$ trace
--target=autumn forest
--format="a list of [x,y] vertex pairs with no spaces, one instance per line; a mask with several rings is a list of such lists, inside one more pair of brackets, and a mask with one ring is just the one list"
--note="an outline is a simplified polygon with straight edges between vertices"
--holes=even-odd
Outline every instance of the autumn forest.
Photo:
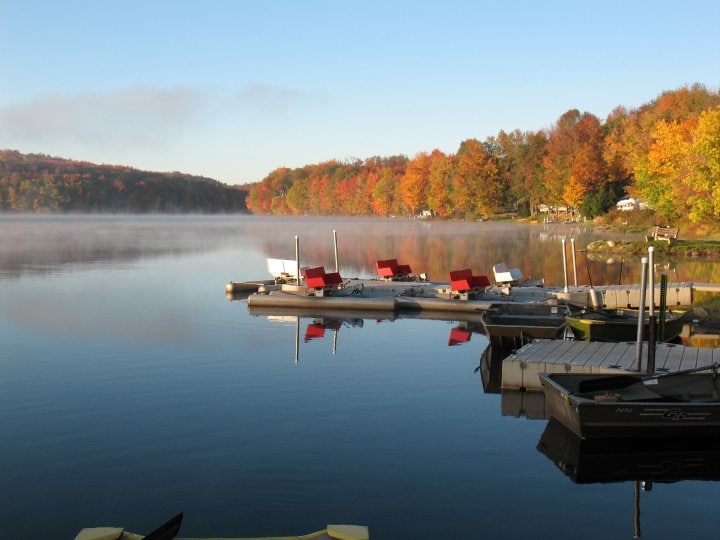
[[694,223],[712,223],[720,220],[720,93],[698,84],[666,92],[635,110],[618,107],[603,120],[590,113],[571,108],[548,129],[536,131],[502,131],[483,140],[469,139],[461,142],[454,155],[435,150],[421,152],[411,158],[401,155],[352,161],[331,161],[294,168],[278,168],[256,184],[232,187],[215,180],[178,173],[147,172],[120,166],[100,165],[0,149],[0,210],[21,212],[251,212],[255,214],[413,216],[423,213],[439,218],[476,219],[511,213],[523,216],[534,216],[542,205],[568,208],[577,216],[593,218],[614,208],[617,200],[628,195],[642,201],[668,222],[687,215]]
[[663,93],[655,100],[635,110],[618,107],[603,121],[591,114],[573,109],[563,114],[550,129],[535,132],[503,131],[482,141],[472,139],[463,141],[455,154],[446,154],[438,150],[420,153],[410,159],[403,156],[377,157],[355,162],[331,161],[295,169],[279,168],[251,188],[247,200],[248,208],[256,214],[321,215],[415,215],[424,211],[436,217],[474,219],[512,212],[522,215],[535,215],[540,204],[574,209],[577,215],[593,218],[614,208],[617,200],[628,195],[643,201],[668,221],[686,215],[696,223],[720,220],[720,95],[698,84]]
[[237,186],[228,186],[215,180],[175,172],[171,173],[148,172],[121,166],[101,165],[64,159],[38,154],[24,154],[9,150],[0,150],[0,210],[20,212],[75,212],[136,213],[156,212],[169,213],[206,213],[246,211],[245,200],[248,190]]

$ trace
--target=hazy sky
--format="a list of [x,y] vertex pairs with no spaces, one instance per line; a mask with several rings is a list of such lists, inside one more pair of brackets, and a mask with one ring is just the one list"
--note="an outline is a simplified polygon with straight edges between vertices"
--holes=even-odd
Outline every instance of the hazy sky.
[[650,101],[664,91],[699,82],[712,90],[720,89],[720,1],[712,0],[667,1],[663,0],[541,1],[322,1],[0,0],[0,148],[161,171],[179,171],[208,176],[230,184],[257,181],[279,166],[297,167],[328,160],[414,154],[436,148],[453,154],[464,139],[494,136],[501,130],[537,130],[550,127],[565,111],[575,108],[604,118],[617,105],[633,108]]

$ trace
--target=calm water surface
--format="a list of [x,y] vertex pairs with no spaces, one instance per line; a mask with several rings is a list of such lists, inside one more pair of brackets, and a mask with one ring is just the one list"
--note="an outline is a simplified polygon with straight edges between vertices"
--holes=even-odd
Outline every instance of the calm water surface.
[[[294,258],[294,235],[300,235],[302,264],[334,266],[332,231],[337,230],[341,273],[347,277],[372,277],[376,259],[396,257],[432,279],[445,280],[448,271],[468,266],[483,274],[501,260],[553,285],[563,285],[561,238],[575,238],[578,250],[594,239],[614,239],[607,233],[562,225],[544,226],[347,219],[282,219],[237,217],[52,217],[2,216],[0,226],[0,539],[72,538],[83,526],[120,525],[145,533],[178,511],[185,511],[184,536],[276,535],[309,532],[334,522],[367,523],[373,538],[632,538],[634,531],[633,482],[576,484],[536,448],[548,422],[529,419],[484,389],[479,366],[489,340],[478,332],[460,346],[448,347],[450,331],[464,322],[354,313],[313,340],[303,340],[313,319],[249,314],[246,302],[226,299],[223,286],[231,279],[266,279],[265,258]],[[687,480],[657,484],[640,500],[643,538],[716,538],[718,483]],[[632,282],[639,270],[639,261],[591,260],[577,252],[578,283]],[[719,282],[714,263],[658,261],[658,270],[672,279]]]

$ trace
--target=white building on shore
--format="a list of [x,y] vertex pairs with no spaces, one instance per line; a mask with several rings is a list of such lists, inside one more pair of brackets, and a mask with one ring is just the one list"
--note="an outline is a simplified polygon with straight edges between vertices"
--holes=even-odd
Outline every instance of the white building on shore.
[[629,211],[639,209],[643,209],[647,208],[647,204],[642,201],[637,200],[631,197],[627,197],[629,198],[622,199],[616,203],[616,207],[618,211]]

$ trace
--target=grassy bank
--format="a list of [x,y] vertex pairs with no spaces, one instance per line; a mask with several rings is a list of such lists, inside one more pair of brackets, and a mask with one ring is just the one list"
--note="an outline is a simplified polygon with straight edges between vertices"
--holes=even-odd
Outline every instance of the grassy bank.
[[634,254],[642,254],[647,252],[648,246],[654,246],[656,254],[670,256],[678,258],[693,258],[720,259],[720,240],[709,240],[691,239],[689,240],[676,240],[672,245],[664,241],[653,241],[649,242],[639,241],[634,242],[628,241],[594,241],[587,246],[588,253]]
[[616,230],[621,230],[631,232],[645,232],[655,225],[675,227],[679,229],[679,238],[685,240],[707,240],[720,242],[720,223],[708,223],[696,224],[686,219],[678,222],[668,223],[652,211],[648,210],[640,210],[624,212],[614,210],[604,215],[597,217],[594,221],[595,226]]

